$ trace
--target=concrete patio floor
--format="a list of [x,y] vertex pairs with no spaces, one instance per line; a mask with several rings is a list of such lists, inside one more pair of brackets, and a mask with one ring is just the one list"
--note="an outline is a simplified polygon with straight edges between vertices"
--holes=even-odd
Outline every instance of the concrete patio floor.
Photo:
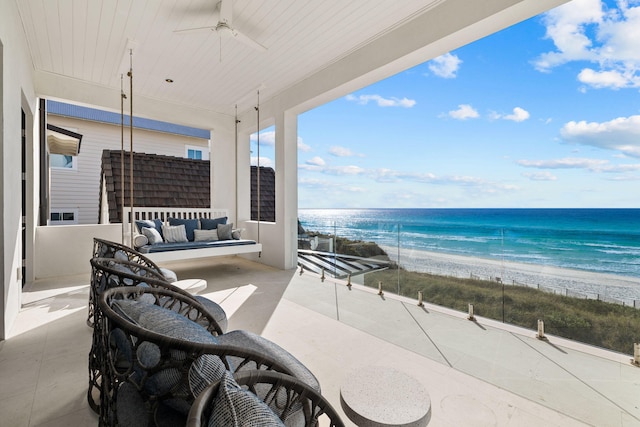
[[[274,269],[236,257],[170,264],[180,279],[201,278],[208,280],[208,288],[201,293],[219,302],[229,315],[229,329],[248,329],[274,341],[295,355],[313,371],[320,381],[324,395],[341,414],[339,391],[344,378],[356,367],[370,366],[374,376],[377,369],[389,367],[405,372],[419,381],[429,393],[432,407],[430,426],[640,426],[640,369],[630,365],[630,357],[554,337],[542,341],[535,338],[535,332],[480,318],[477,322],[469,322],[464,314],[429,305],[418,307],[414,301],[365,290],[355,286],[350,290],[341,282],[321,281],[317,275]],[[92,332],[85,324],[88,292],[88,275],[39,281],[24,291],[22,309],[10,338],[0,343],[0,410],[3,426],[97,426],[97,419],[86,403],[87,358]]]

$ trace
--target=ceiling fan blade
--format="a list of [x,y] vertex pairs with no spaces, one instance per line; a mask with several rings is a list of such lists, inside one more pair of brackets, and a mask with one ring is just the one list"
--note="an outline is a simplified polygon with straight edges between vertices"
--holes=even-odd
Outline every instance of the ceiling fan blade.
[[180,34],[187,34],[208,31],[216,31],[218,35],[221,39],[224,38],[232,37],[240,42],[253,48],[259,51],[267,51],[266,47],[234,28],[233,29],[232,23],[233,5],[232,0],[222,0],[218,3],[219,15],[219,19],[216,25],[212,26],[200,27],[186,29],[176,30],[173,33]]
[[199,27],[184,29],[176,30],[172,31],[176,34],[188,34],[201,32],[206,31],[215,31],[217,27],[213,26],[208,26],[204,27]]
[[219,17],[219,21],[225,23],[229,26],[233,25],[232,24],[233,14],[233,5],[232,0],[221,0],[219,6],[220,10]]
[[257,50],[264,52],[268,50],[266,47],[244,34],[240,32],[235,29],[231,29],[232,34],[235,39]]

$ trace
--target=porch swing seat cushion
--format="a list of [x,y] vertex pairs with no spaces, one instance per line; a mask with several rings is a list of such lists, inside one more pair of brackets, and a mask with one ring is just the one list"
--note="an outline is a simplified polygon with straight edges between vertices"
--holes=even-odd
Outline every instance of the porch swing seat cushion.
[[136,249],[141,253],[153,253],[186,250],[212,248],[227,247],[232,246],[255,245],[257,241],[246,239],[241,239],[237,240],[233,239],[233,240],[200,241],[178,242],[166,243],[168,242],[159,243],[151,245],[147,244]]

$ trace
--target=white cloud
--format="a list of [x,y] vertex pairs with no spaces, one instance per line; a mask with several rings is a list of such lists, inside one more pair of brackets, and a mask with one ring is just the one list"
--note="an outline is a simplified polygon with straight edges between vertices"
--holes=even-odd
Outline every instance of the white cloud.
[[608,165],[600,169],[601,172],[610,173],[624,173],[640,171],[640,164],[624,164],[620,165]]
[[316,172],[319,172],[328,175],[340,176],[345,175],[361,175],[365,173],[365,169],[358,166],[351,165],[347,166],[328,166],[324,160],[319,157],[314,157],[303,164],[299,165],[299,169]]
[[337,157],[349,157],[354,156],[354,153],[349,149],[344,147],[338,146],[333,146],[329,148],[329,153]]
[[[477,177],[460,175],[442,176],[438,176],[432,173],[400,171],[386,168],[374,169],[365,169],[358,166],[347,166],[335,167],[323,165],[312,165],[308,163],[298,166],[302,170],[316,172],[332,176],[343,176],[347,175],[370,178],[379,183],[414,182],[421,184],[428,184],[464,188],[470,191],[488,194],[494,194],[500,192],[517,190],[519,188],[513,185],[490,181]],[[316,179],[306,178],[301,175],[299,183],[309,186],[327,182]],[[344,181],[338,185],[344,187]]]
[[556,47],[556,51],[543,54],[533,63],[539,71],[548,71],[554,67],[573,60],[589,60],[596,59],[597,55],[592,50],[592,42],[586,33],[588,26],[600,23],[603,17],[602,6],[600,0],[576,0],[556,8],[543,15],[543,21],[546,27],[546,37],[552,40]]
[[435,75],[444,78],[455,78],[460,65],[463,61],[456,56],[450,53],[446,53],[430,61],[428,67]]
[[520,160],[516,163],[524,167],[543,169],[584,169],[595,170],[600,168],[607,164],[607,160],[580,158],[562,158],[564,159],[540,160]]
[[507,120],[518,122],[521,122],[526,120],[530,118],[530,113],[522,108],[520,107],[515,107],[513,110],[512,114],[506,115],[503,117],[506,121]]
[[[584,68],[578,75],[578,80],[587,85],[597,88],[605,88],[618,89],[627,87],[632,82],[639,78],[632,76],[625,76],[620,72],[615,70],[611,71],[596,71],[589,68]],[[638,86],[635,82],[633,85]]]
[[385,98],[379,95],[373,94],[375,95],[359,95],[361,96],[348,95],[344,98],[350,101],[356,102],[362,105],[366,105],[371,101],[375,102],[379,107],[396,107],[411,108],[416,105],[416,101],[405,97],[401,99],[394,97],[389,98]]
[[511,121],[520,122],[524,121],[530,118],[530,113],[522,108],[520,107],[515,107],[511,114],[500,114],[496,112],[490,112],[490,119],[496,120],[499,119],[507,120]]
[[567,142],[618,151],[628,156],[640,158],[640,115],[633,115],[635,116],[617,118],[607,122],[600,122],[572,121],[565,124],[560,131],[561,137]]
[[310,145],[304,143],[301,137],[298,137],[297,144],[298,150],[302,152],[308,152],[312,150],[311,146],[308,146]]
[[388,183],[404,181],[416,182],[422,184],[431,184],[435,185],[474,188],[474,191],[478,191],[484,193],[495,193],[501,191],[510,191],[518,188],[508,184],[497,182],[488,181],[482,178],[469,176],[460,175],[438,176],[432,173],[423,173],[403,172],[387,169],[380,169],[371,171],[367,174],[378,182]]
[[330,169],[331,172],[336,174],[339,175],[359,175],[364,174],[365,170],[358,166],[350,165],[348,166],[344,166],[334,167]]
[[640,4],[636,1],[619,1],[616,8],[608,8],[601,0],[574,0],[545,14],[543,19],[546,26],[546,37],[552,40],[556,47],[555,51],[543,53],[534,62],[534,66],[540,71],[549,71],[554,67],[572,61],[588,61],[594,64],[596,68],[585,68],[578,74],[578,80],[589,87],[618,89],[628,87],[640,87],[640,51],[637,47],[640,39]]
[[[618,174],[626,174],[640,171],[640,163],[634,164],[610,164],[609,160],[582,158],[564,158],[562,159],[540,160],[519,160],[517,163],[521,166],[529,168],[544,169],[582,169],[597,173]],[[546,176],[542,174],[523,174],[531,179],[542,180]],[[556,178],[549,173],[548,177],[555,181]]]
[[[274,146],[275,144],[275,131],[262,131],[264,132],[260,132],[259,136],[260,140],[260,144],[263,145]],[[257,138],[256,134],[252,134],[250,138],[252,142],[257,142]]]
[[[272,159],[266,157],[260,156],[260,167],[273,167],[273,163]],[[252,166],[257,166],[258,164],[258,157],[256,156],[252,156],[250,160],[251,167]]]
[[326,162],[320,157],[316,156],[306,161],[305,163],[309,165],[318,166],[325,166],[326,164]]
[[[269,146],[275,146],[275,131],[264,131],[259,133],[261,147],[264,145]],[[305,152],[311,151],[311,147],[303,142],[302,138],[298,136],[297,140],[297,144],[298,150]],[[253,133],[250,137],[251,142],[257,143],[257,134]]]
[[526,177],[533,181],[556,181],[557,177],[549,172],[545,171],[544,172],[526,173],[522,175]]
[[449,111],[448,115],[455,119],[461,120],[465,120],[471,118],[479,118],[479,113],[471,105],[467,104],[460,104],[456,110]]

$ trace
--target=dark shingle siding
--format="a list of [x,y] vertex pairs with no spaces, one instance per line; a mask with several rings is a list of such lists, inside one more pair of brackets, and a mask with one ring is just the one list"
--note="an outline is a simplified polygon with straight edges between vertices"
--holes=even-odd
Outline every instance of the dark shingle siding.
[[[143,207],[210,208],[210,162],[206,160],[195,160],[178,157],[134,152],[134,206]],[[102,156],[102,176],[106,184],[110,223],[121,223],[121,202],[122,196],[121,173],[121,150],[104,150]],[[260,195],[262,202],[260,209],[261,221],[275,222],[275,172],[273,168],[261,167],[260,184],[261,188]],[[255,220],[258,218],[257,200],[258,196],[257,185],[257,166],[251,166],[251,218]],[[129,152],[125,152],[124,170],[125,176],[124,200],[125,206],[130,206],[129,177]]]
[[[275,172],[273,168],[267,167],[260,167],[260,197],[262,201],[260,208],[260,221],[275,222],[276,199],[275,192]],[[257,206],[258,194],[257,174],[258,166],[251,166],[251,220],[258,220],[258,204]]]
[[[210,161],[196,160],[177,157],[134,152],[133,160],[134,184],[134,206],[141,207],[169,207],[192,208],[208,208],[210,204]],[[113,224],[121,222],[121,200],[122,196],[121,173],[121,150],[104,150],[102,157],[102,168],[103,176],[106,181],[110,220]],[[124,171],[124,183],[125,207],[130,205],[130,167],[129,152],[125,152]]]

